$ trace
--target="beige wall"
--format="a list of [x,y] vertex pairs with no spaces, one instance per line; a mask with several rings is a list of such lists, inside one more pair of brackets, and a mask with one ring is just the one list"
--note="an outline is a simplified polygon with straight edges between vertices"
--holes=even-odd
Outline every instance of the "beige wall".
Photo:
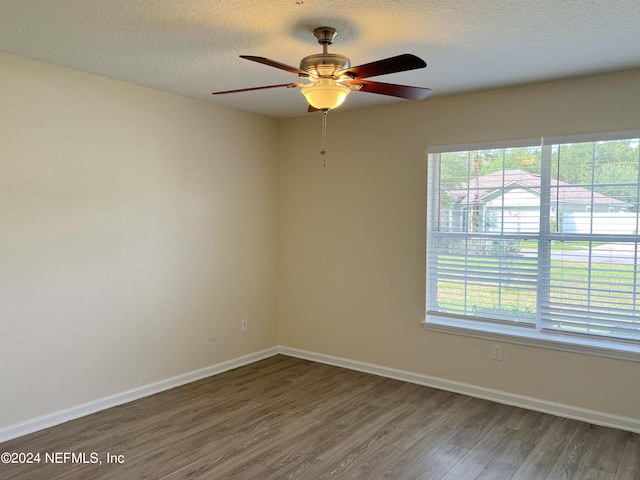
[[[6,55],[0,53],[0,363],[1,367],[0,426],[19,422],[275,346],[277,342],[275,299],[276,257],[276,122],[267,118],[161,92]],[[208,324],[217,323],[218,340],[208,341]],[[249,331],[240,333],[241,318],[249,318]]]
[[425,249],[426,153],[429,145],[437,145],[640,128],[640,70],[634,71],[447,97],[435,97],[419,103],[406,103],[382,108],[329,114],[327,168],[319,154],[320,120],[318,115],[280,123],[279,318],[281,345],[379,365],[632,418],[640,418],[640,362],[628,362],[503,343],[504,361],[491,361],[491,341],[424,331],[421,325],[425,308]]

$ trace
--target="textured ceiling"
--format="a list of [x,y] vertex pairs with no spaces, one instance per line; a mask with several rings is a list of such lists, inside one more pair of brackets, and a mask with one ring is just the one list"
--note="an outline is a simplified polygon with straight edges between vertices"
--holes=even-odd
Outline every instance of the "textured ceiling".
[[[0,50],[113,78],[215,102],[279,118],[307,115],[306,103],[298,89],[274,89],[212,97],[210,92],[298,81],[294,74],[238,58],[241,54],[263,56],[297,67],[302,57],[322,51],[312,32],[316,26],[333,26],[339,33],[329,51],[346,55],[354,66],[403,53],[417,54],[429,64],[426,69],[378,77],[371,80],[429,87],[438,95],[631,68],[640,66],[640,10],[637,0],[407,0],[399,1],[359,0],[0,0]],[[354,91],[341,109],[349,109],[407,100]]]

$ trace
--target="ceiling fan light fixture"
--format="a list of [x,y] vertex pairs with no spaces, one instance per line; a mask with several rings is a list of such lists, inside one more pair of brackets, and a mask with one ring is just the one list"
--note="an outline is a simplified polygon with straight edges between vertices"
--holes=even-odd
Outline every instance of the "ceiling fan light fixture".
[[336,30],[331,27],[320,27],[314,30],[314,34],[322,48],[322,53],[308,55],[301,60],[298,68],[262,56],[240,55],[241,58],[289,72],[308,80],[308,84],[298,82],[213,92],[214,95],[269,89],[283,87],[289,88],[300,87],[309,105],[309,112],[320,110],[326,112],[340,106],[352,90],[413,100],[422,100],[430,94],[431,90],[427,88],[393,84],[367,80],[367,78],[423,68],[427,66],[425,61],[414,55],[406,53],[351,67],[351,62],[346,56],[327,52],[336,35]]
[[337,108],[344,102],[351,89],[345,85],[339,84],[336,80],[329,78],[320,78],[311,85],[303,87],[301,91],[310,105],[319,110],[328,110]]

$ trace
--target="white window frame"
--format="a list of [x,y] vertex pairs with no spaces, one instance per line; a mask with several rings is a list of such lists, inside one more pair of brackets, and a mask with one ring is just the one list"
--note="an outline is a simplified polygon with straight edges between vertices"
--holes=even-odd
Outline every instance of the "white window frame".
[[[541,329],[539,322],[535,328],[499,323],[445,316],[427,312],[422,325],[428,331],[473,337],[491,341],[502,342],[559,350],[636,362],[640,362],[640,343],[620,341],[586,336],[566,335],[558,332],[550,333]],[[450,152],[511,148],[527,146],[542,146],[560,143],[571,143],[615,140],[629,138],[640,138],[640,130],[618,132],[597,133],[578,135],[547,137],[543,139],[527,139],[429,147],[428,155]],[[437,207],[436,193],[431,187],[431,180],[437,173],[435,163],[429,162],[427,168],[428,173],[427,184],[427,226]],[[430,285],[427,265],[426,278],[426,294],[428,298]]]

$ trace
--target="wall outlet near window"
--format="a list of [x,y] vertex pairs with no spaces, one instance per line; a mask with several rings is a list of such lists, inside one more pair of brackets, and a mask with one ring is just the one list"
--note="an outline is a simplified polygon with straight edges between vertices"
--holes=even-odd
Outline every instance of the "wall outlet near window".
[[503,358],[502,347],[501,345],[494,344],[492,347],[492,358],[493,360],[502,361]]
[[245,318],[246,319],[242,319],[241,324],[241,331],[246,332],[248,329],[248,320]]

